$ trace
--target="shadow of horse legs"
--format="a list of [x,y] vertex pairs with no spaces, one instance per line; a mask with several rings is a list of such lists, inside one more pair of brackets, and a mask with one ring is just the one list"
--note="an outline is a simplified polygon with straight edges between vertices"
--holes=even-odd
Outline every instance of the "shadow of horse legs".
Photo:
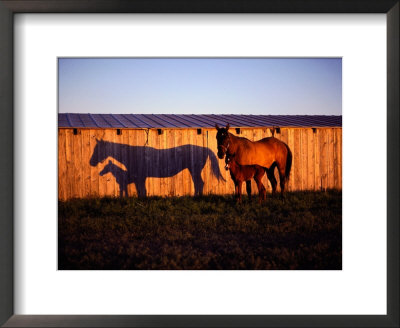
[[137,192],[138,197],[146,197],[147,194],[145,182],[146,180],[147,179],[139,178],[135,181],[134,182],[136,186]]
[[203,194],[204,182],[201,176],[200,172],[196,173],[198,174],[192,174],[192,178],[194,183],[195,190],[195,194],[196,196],[201,195]]

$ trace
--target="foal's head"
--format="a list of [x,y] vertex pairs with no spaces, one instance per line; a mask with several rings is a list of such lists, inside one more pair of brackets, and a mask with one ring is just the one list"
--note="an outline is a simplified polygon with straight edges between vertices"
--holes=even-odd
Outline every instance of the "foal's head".
[[228,170],[231,168],[234,163],[234,158],[235,154],[226,154],[225,161],[225,169]]
[[223,159],[229,147],[230,141],[230,137],[228,132],[229,128],[229,122],[225,128],[219,128],[218,124],[216,124],[217,134],[216,136],[217,142],[218,151],[217,156],[221,159]]

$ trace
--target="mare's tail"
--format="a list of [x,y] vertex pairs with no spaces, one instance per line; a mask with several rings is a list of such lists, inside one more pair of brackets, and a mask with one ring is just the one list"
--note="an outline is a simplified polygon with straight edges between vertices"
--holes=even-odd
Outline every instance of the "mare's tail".
[[285,144],[288,153],[287,154],[286,162],[285,173],[285,180],[288,181],[289,181],[290,174],[292,163],[292,153],[290,149],[287,144]]
[[208,157],[210,158],[211,162],[211,166],[213,175],[219,180],[221,180],[226,181],[222,175],[219,168],[219,164],[214,152],[209,149],[208,150]]

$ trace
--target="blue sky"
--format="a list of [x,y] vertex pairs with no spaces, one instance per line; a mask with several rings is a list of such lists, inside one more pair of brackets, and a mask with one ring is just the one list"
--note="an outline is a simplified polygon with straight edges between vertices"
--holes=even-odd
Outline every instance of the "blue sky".
[[59,58],[59,113],[101,113],[206,114],[254,114],[277,115],[342,115],[342,62],[340,58],[275,59],[271,58],[151,58],[86,58]]

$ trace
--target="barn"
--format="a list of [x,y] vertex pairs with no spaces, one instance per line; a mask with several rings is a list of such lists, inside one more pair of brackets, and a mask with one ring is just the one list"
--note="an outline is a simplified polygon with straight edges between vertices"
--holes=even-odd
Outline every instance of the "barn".
[[[176,196],[206,194],[234,194],[234,185],[229,174],[224,167],[224,160],[217,159],[216,124],[223,127],[228,123],[233,134],[255,141],[266,137],[273,136],[285,142],[293,152],[293,163],[288,187],[288,191],[342,189],[342,116],[242,115],[115,114],[87,114],[59,113],[58,118],[58,195],[60,200],[66,200],[71,198],[135,196]],[[265,176],[263,182],[269,192],[271,187]],[[254,181],[252,187],[253,193],[258,193]]]

